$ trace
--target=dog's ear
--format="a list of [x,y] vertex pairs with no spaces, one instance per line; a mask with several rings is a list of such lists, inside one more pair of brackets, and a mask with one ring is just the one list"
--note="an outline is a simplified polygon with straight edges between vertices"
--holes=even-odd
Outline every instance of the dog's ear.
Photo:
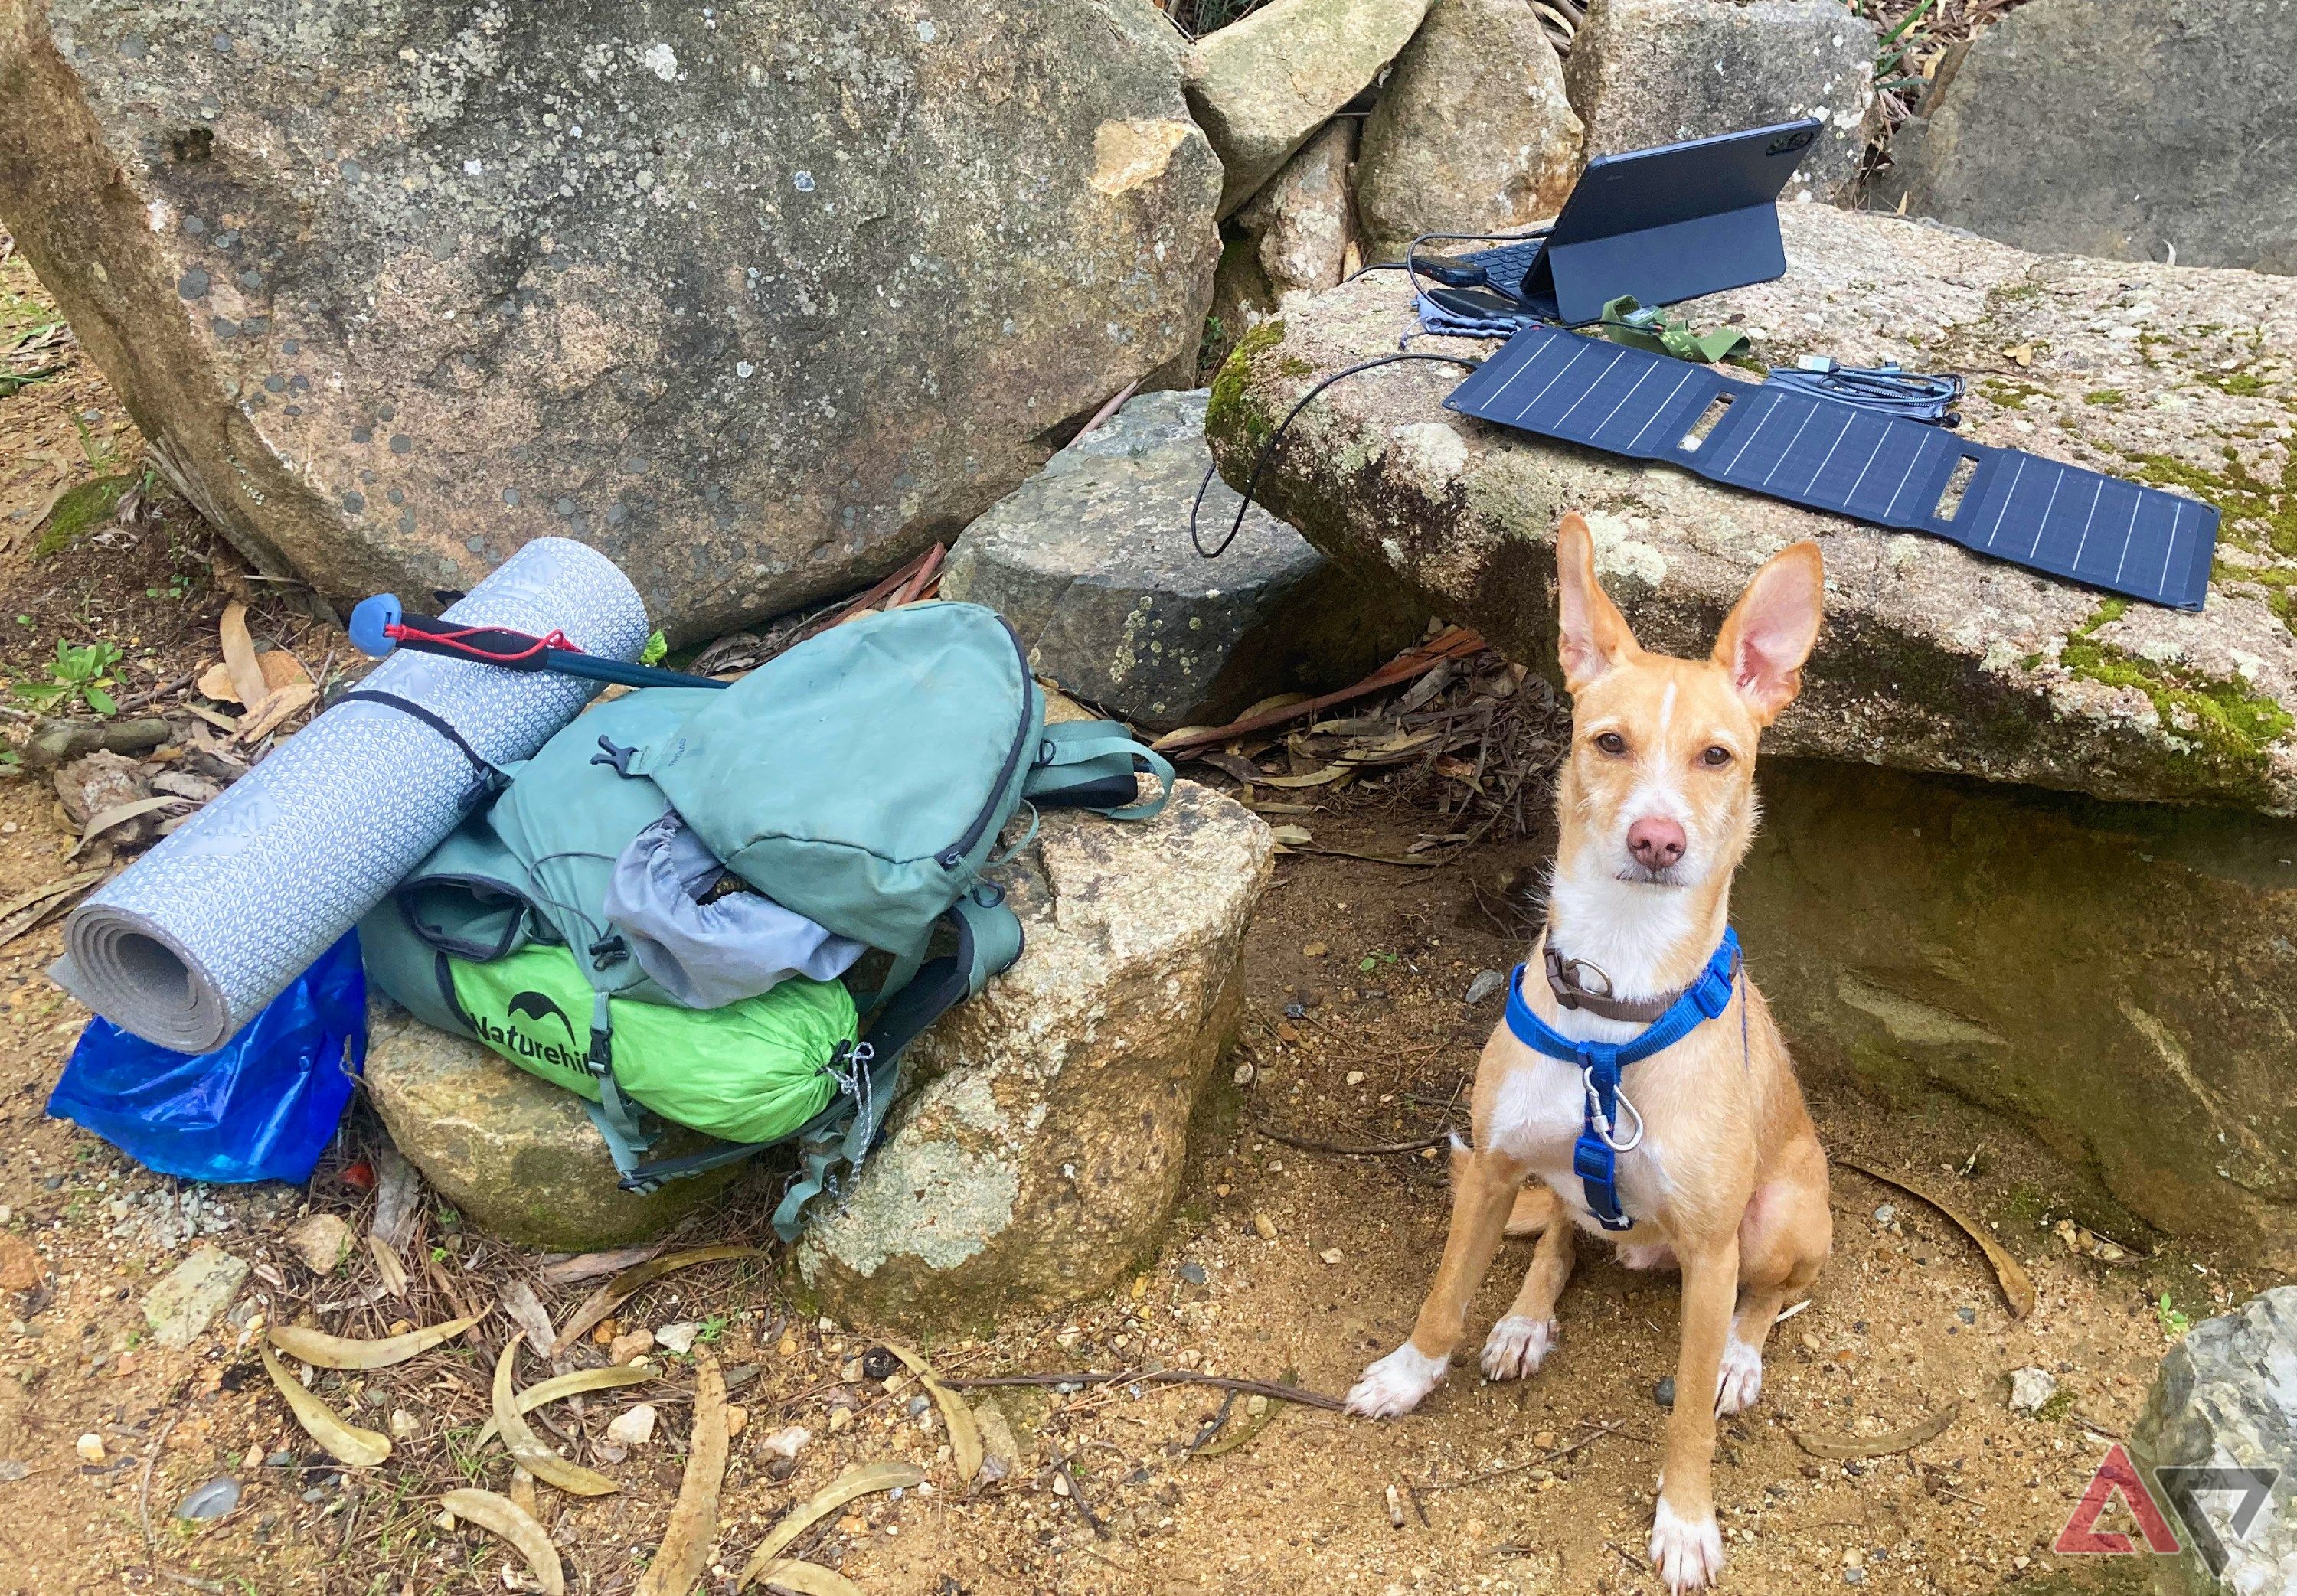
[[1559,657],[1568,690],[1575,694],[1638,649],[1627,622],[1600,584],[1595,572],[1593,538],[1583,516],[1575,512],[1564,514],[1558,530],[1556,553],[1559,584]]
[[1799,695],[1802,667],[1815,642],[1823,617],[1823,561],[1817,544],[1805,540],[1782,550],[1758,570],[1721,629],[1712,655],[1761,726],[1769,724]]

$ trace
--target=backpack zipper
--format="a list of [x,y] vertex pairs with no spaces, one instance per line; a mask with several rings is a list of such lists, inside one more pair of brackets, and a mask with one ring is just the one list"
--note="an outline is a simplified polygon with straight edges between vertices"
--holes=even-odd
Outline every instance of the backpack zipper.
[[1032,689],[1032,676],[1025,651],[1010,626],[1000,616],[997,619],[1013,648],[1020,668],[1022,689],[1021,711],[1013,743],[1007,754],[999,778],[967,831],[957,843],[934,857],[944,869],[956,869],[981,839],[989,826],[1002,794],[1010,783],[1029,739],[1028,698]]

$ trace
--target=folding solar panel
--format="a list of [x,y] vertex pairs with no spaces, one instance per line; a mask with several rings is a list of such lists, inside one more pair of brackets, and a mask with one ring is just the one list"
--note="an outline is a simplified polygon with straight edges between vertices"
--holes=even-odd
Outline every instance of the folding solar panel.
[[1446,407],[1474,417],[1620,455],[1673,464],[1712,481],[1866,522],[1945,538],[1979,553],[2153,603],[2200,609],[2211,572],[2219,512],[2209,505],[2021,451],[1973,443],[1944,428],[1777,386],[1738,380],[1707,367],[1557,329],[1532,326],[1518,333],[1448,398]]

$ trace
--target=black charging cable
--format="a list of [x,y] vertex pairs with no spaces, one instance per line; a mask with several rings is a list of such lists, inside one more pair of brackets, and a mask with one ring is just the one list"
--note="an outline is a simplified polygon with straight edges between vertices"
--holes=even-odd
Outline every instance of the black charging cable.
[[1408,351],[1382,356],[1340,370],[1317,383],[1292,407],[1260,452],[1249,475],[1232,523],[1215,547],[1206,547],[1198,524],[1202,503],[1217,470],[1217,462],[1208,465],[1192,502],[1190,519],[1190,539],[1200,557],[1216,559],[1232,544],[1255,498],[1258,482],[1275,449],[1292,424],[1312,400],[1341,379],[1377,368],[1406,361],[1436,361],[1476,369],[1483,364],[1480,358],[1429,352]]

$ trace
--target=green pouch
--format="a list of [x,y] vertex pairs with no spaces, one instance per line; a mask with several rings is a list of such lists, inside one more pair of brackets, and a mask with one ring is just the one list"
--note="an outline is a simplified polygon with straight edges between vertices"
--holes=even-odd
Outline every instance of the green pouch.
[[[844,984],[792,978],[755,997],[709,1011],[610,997],[614,1077],[623,1093],[665,1119],[736,1143],[771,1143],[791,1135],[827,1105],[838,1084],[829,1067],[858,1028],[855,1007]],[[602,1094],[589,1064],[594,993],[564,947],[537,943],[484,964],[448,959],[456,1006],[479,1041],[528,1072],[596,1103]]]

